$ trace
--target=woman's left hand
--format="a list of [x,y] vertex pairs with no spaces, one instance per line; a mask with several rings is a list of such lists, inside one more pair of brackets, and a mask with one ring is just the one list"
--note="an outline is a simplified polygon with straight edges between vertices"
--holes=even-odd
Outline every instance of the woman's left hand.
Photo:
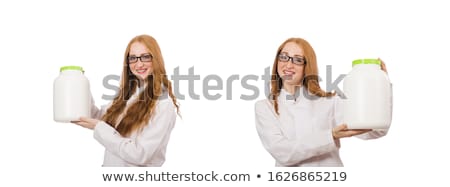
[[384,61],[379,58],[377,59],[380,60],[381,64],[381,70],[385,72],[386,72],[386,75],[388,73],[387,70],[386,66],[384,62]]
[[72,122],[83,127],[90,129],[94,129],[97,123],[101,121],[96,119],[85,117],[81,117],[79,121],[76,121]]

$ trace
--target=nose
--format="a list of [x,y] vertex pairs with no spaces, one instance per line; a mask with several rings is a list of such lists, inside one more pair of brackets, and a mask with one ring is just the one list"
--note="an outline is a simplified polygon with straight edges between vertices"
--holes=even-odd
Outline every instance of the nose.
[[287,63],[286,66],[286,67],[290,68],[294,67],[293,60],[291,57],[286,63]]
[[143,63],[139,57],[136,62],[136,66],[141,66],[145,63],[144,62]]

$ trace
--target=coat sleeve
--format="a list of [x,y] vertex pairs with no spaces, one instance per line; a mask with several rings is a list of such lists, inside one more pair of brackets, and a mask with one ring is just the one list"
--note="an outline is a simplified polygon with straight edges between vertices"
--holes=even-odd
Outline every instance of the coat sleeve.
[[256,128],[262,143],[264,147],[278,163],[284,166],[291,166],[300,164],[301,162],[313,157],[328,153],[338,149],[335,142],[332,137],[331,130],[329,131],[316,132],[297,139],[290,139],[284,135],[280,127],[280,122],[277,117],[269,100],[256,102],[255,108]]
[[169,137],[176,120],[176,114],[174,106],[171,99],[162,99],[164,100],[159,100],[154,113],[149,122],[137,136],[135,139],[127,138],[120,135],[114,128],[102,121],[97,124],[94,130],[94,138],[110,152],[121,158],[127,162],[136,165],[142,165],[149,164],[156,151],[167,146]]
[[90,94],[90,106],[91,104],[90,111],[90,117],[96,119],[101,119],[106,112],[107,108],[113,103],[111,103],[107,105],[102,105],[101,108],[98,108],[95,104],[95,102],[92,96],[92,94]]
[[103,107],[99,109],[95,104],[95,102],[92,97],[91,95],[91,106],[90,110],[91,116],[89,117],[96,119],[101,119],[101,118],[105,112],[105,108]]

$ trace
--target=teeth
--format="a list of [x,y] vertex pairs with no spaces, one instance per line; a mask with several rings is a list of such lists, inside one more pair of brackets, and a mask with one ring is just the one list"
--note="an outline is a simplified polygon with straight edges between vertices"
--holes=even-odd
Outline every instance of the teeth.
[[291,71],[284,71],[282,72],[286,75],[292,75],[296,73],[292,71]]
[[143,69],[141,70],[136,70],[136,72],[141,73],[147,72],[145,71],[148,69]]

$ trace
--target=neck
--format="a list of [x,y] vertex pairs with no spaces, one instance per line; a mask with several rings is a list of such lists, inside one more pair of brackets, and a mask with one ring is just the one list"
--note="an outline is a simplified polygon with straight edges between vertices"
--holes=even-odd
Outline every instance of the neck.
[[283,86],[283,90],[284,88],[289,94],[294,95],[296,91],[296,89],[301,87],[303,85],[288,85],[284,84]]
[[143,88],[147,83],[147,81],[145,80],[141,80],[141,79],[138,81],[139,85],[138,84],[139,88]]

